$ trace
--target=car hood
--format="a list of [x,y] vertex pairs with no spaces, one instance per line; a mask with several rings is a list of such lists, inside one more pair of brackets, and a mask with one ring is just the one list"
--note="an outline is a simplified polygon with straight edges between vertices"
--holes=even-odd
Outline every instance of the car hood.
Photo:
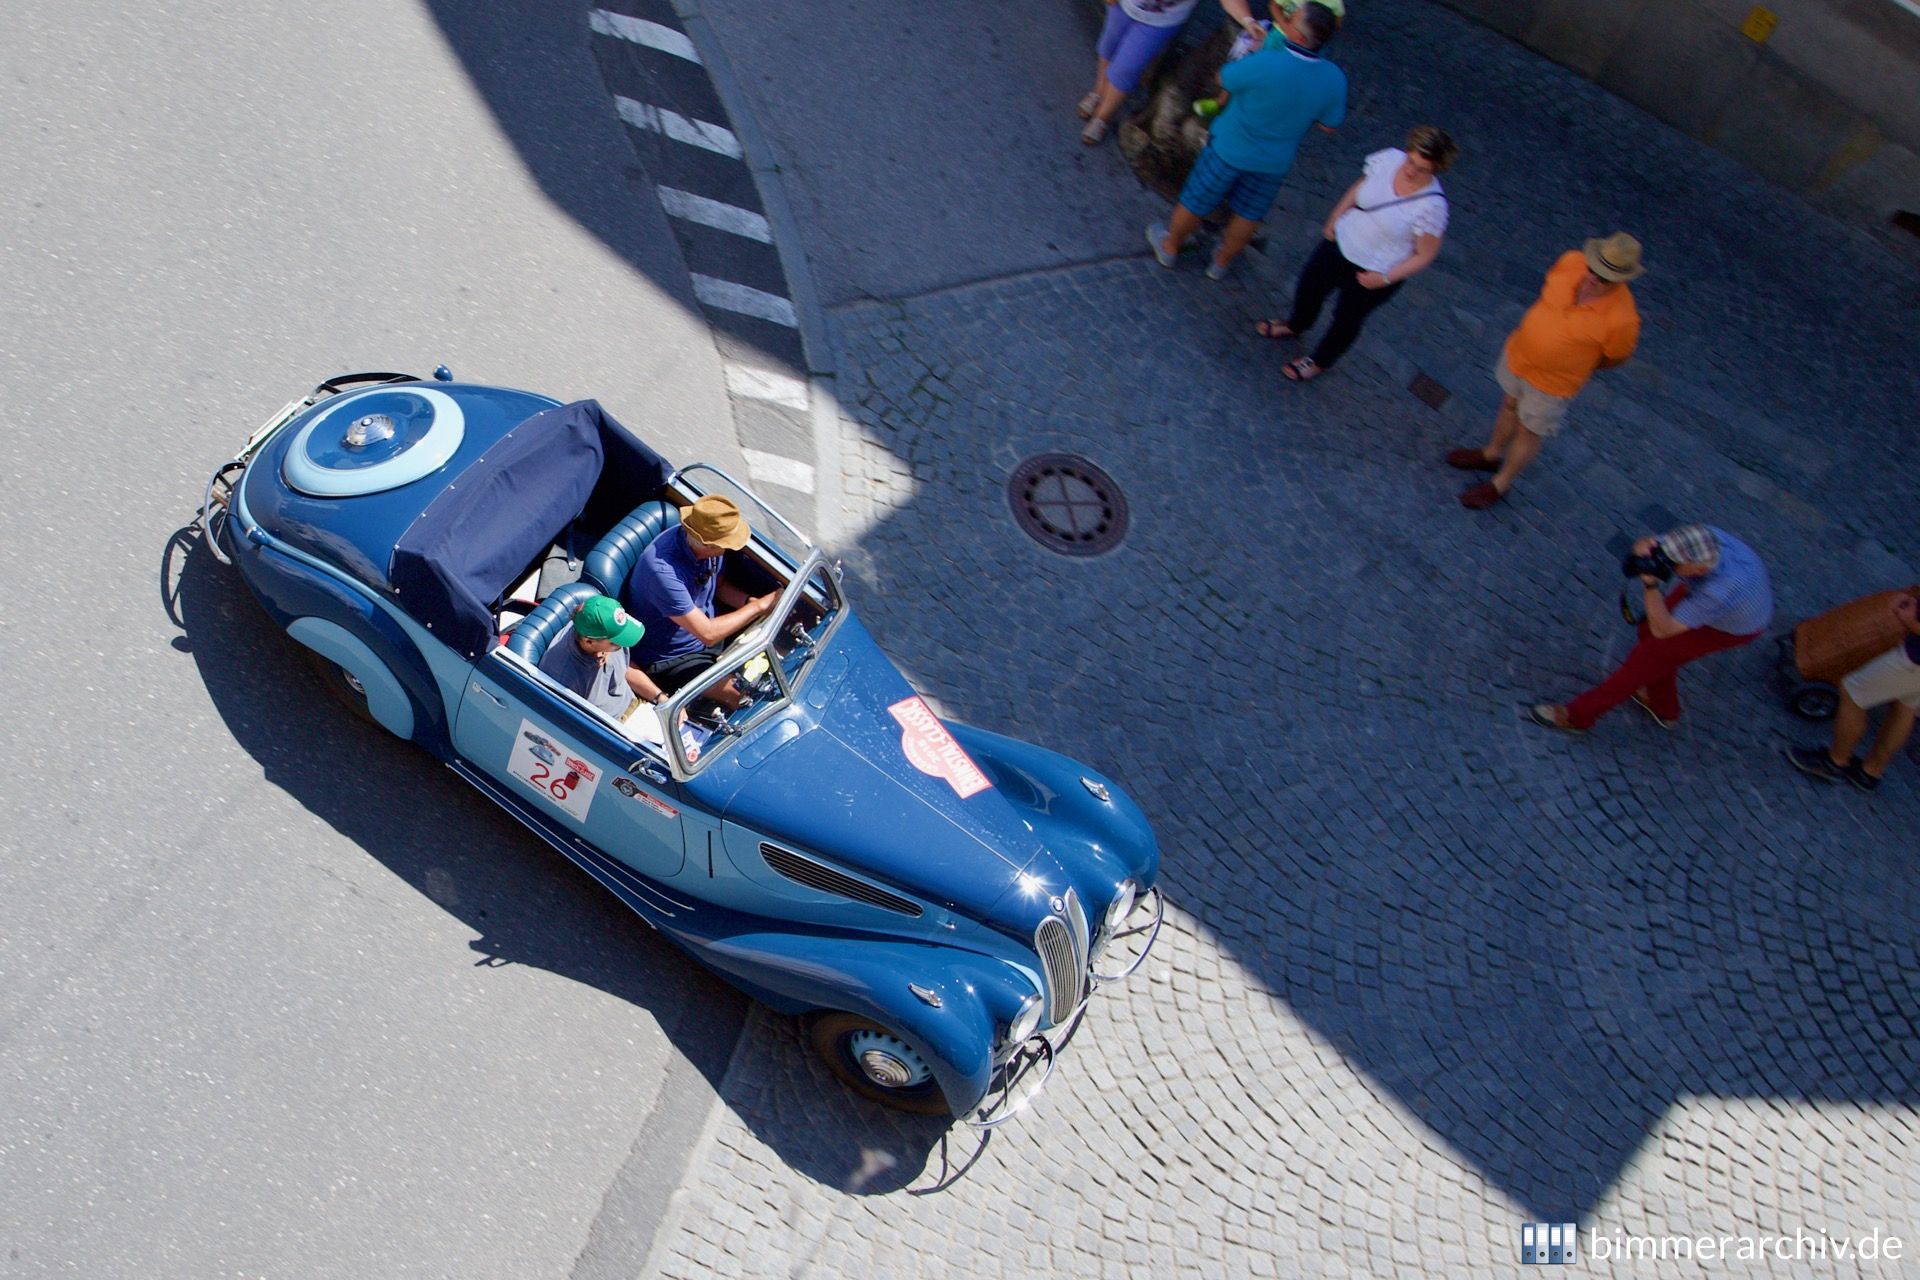
[[855,669],[829,705],[748,771],[726,806],[725,817],[764,838],[793,847],[977,919],[986,919],[1021,871],[1046,852],[1042,842],[878,650],[863,635],[844,637]]

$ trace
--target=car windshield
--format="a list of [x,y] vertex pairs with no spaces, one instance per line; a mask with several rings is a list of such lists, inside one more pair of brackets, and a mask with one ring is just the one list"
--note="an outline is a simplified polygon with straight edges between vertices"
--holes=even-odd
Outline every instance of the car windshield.
[[742,633],[710,671],[672,697],[669,715],[679,726],[672,745],[685,774],[697,772],[732,741],[747,735],[802,688],[814,662],[844,611],[835,573],[814,550],[801,561],[801,572],[787,585],[772,617]]

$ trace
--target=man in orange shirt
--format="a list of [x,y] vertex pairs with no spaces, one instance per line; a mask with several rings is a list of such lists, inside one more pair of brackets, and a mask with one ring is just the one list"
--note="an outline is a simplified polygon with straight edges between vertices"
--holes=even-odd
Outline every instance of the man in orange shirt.
[[1624,364],[1637,345],[1641,322],[1627,282],[1642,274],[1640,243],[1628,233],[1618,232],[1603,239],[1589,239],[1582,250],[1564,253],[1547,274],[1539,297],[1507,340],[1495,371],[1504,399],[1488,443],[1480,449],[1455,448],[1445,458],[1453,468],[1496,472],[1489,480],[1475,484],[1460,495],[1461,504],[1478,511],[1501,501],[1519,474],[1535,460],[1544,439],[1559,433],[1572,399],[1595,371]]

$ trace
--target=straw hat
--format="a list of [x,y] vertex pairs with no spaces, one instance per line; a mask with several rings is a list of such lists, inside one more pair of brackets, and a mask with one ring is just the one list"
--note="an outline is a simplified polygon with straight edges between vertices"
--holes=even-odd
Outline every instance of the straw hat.
[[1642,246],[1636,238],[1626,232],[1616,232],[1603,239],[1595,238],[1585,241],[1583,252],[1589,267],[1595,275],[1605,280],[1618,283],[1633,280],[1645,272],[1641,262]]

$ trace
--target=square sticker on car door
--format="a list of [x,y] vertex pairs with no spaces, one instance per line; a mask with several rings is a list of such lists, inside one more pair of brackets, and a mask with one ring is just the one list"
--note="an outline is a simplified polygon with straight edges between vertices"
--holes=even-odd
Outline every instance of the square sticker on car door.
[[508,763],[508,773],[526,784],[545,801],[561,810],[578,822],[584,822],[599,782],[598,770],[584,758],[579,750],[553,739],[523,718]]

